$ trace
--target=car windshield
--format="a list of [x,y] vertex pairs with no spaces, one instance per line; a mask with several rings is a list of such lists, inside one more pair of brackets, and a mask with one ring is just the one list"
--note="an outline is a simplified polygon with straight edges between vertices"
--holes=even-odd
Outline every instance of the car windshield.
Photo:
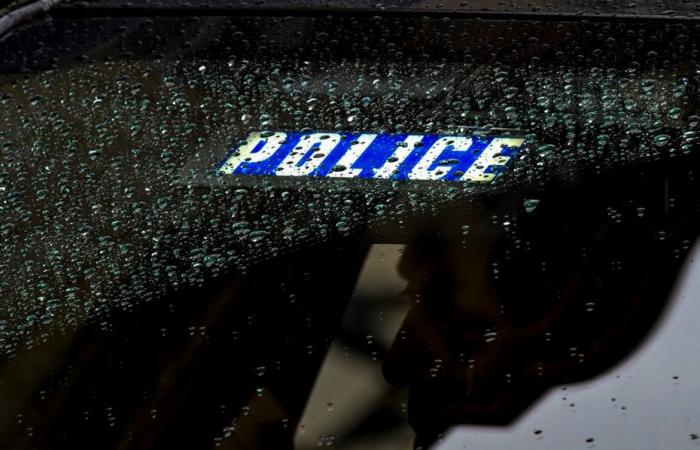
[[0,2],[0,178],[0,449],[42,448],[409,449],[695,448],[700,440],[700,366],[694,356],[699,330],[700,272],[693,249],[700,231],[699,162],[700,4],[684,0],[653,2],[328,1],[42,1]]

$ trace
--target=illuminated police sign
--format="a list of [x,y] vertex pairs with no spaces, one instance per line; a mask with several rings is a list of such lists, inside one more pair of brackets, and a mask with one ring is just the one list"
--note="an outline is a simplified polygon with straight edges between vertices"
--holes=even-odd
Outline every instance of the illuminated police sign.
[[326,132],[254,132],[229,153],[216,169],[222,174],[293,177],[347,178],[405,180],[433,180],[489,182],[508,164],[524,142],[524,137],[491,137],[408,134],[389,134]]

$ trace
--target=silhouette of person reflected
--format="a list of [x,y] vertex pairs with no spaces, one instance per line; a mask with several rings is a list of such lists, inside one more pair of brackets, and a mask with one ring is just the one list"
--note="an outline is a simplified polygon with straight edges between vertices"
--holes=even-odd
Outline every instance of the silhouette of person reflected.
[[698,235],[698,183],[689,167],[660,162],[646,167],[631,167],[611,173],[581,175],[556,182],[539,191],[504,194],[465,208],[446,208],[430,228],[412,240],[399,264],[399,272],[408,282],[407,290],[413,304],[383,365],[384,375],[390,383],[409,387],[408,420],[417,434],[415,448],[426,448],[454,424],[506,425],[514,421],[550,387],[586,380],[609,369],[637,347],[654,324],[665,305],[685,255]]

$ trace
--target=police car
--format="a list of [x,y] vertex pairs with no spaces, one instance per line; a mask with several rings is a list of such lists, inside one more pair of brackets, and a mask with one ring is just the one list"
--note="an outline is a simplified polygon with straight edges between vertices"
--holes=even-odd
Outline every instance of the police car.
[[699,159],[700,10],[692,2],[672,1],[601,5],[430,1],[291,2],[47,1],[10,3],[0,14],[0,302],[0,449],[41,448],[407,449],[512,448],[693,449],[700,441],[698,366],[693,357],[700,287],[694,247],[700,230]]

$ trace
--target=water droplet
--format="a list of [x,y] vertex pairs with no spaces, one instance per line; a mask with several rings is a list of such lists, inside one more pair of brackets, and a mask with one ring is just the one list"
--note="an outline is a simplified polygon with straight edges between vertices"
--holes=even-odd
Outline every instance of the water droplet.
[[528,213],[533,213],[536,209],[540,202],[540,200],[538,199],[526,199],[523,203],[524,210]]
[[668,135],[664,134],[659,134],[655,136],[654,135],[653,141],[654,145],[658,147],[662,147],[668,144],[671,139],[672,138]]

